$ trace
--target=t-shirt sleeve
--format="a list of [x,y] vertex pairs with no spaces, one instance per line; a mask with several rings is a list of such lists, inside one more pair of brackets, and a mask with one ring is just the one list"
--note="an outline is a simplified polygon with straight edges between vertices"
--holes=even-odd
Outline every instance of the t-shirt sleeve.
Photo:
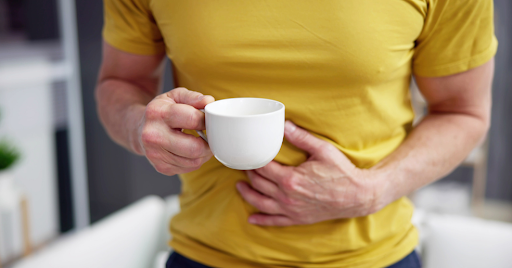
[[162,36],[150,10],[148,0],[104,0],[104,16],[103,39],[112,46],[120,50],[130,53],[142,55],[155,55],[165,52],[165,45]]
[[490,60],[495,55],[498,44],[494,33],[493,10],[493,0],[428,0],[428,8],[423,30],[417,39],[413,59],[413,72],[418,75],[429,77],[444,76],[463,72],[483,64]]

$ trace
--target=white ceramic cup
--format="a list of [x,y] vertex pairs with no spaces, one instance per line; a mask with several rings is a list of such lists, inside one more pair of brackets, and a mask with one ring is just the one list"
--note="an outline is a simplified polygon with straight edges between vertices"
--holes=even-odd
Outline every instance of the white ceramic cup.
[[281,147],[284,135],[285,107],[282,103],[274,100],[258,98],[233,98],[216,101],[205,106],[205,121],[207,138],[202,135],[209,144],[211,150],[216,158],[223,164],[229,168],[241,170],[247,170],[256,169],[264,166],[274,159]]

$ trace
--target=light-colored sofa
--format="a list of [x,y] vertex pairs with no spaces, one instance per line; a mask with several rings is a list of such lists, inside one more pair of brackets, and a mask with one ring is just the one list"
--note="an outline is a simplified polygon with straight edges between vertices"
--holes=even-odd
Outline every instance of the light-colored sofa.
[[[171,217],[179,211],[179,201],[175,195],[164,200],[154,196],[149,196],[127,207],[82,231],[66,235],[47,247],[33,255],[15,264],[12,268],[111,268],[115,267],[132,268],[163,268],[167,257],[171,249],[166,246],[166,241],[170,238],[167,230],[168,222]],[[512,268],[512,224],[484,220],[467,217],[431,214],[417,211],[413,217],[413,221],[420,231],[421,242],[418,248],[425,268],[482,268],[486,267],[501,268]]]

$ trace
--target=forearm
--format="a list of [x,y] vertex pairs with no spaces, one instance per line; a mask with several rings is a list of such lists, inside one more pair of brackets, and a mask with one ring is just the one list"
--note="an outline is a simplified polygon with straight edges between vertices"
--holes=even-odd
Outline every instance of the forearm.
[[369,170],[377,178],[382,189],[382,195],[381,206],[385,205],[422,187],[441,178],[453,170],[457,165],[461,163],[470,152],[484,137],[489,125],[488,119],[465,114],[449,113],[434,113],[426,116],[422,121],[410,134],[397,150]]
[[132,152],[139,154],[143,154],[138,141],[137,131],[143,117],[146,106],[155,96],[147,91],[141,90],[138,86],[122,80],[116,79],[108,79],[98,84],[96,91],[96,99],[98,107],[98,112],[100,119],[108,134],[114,141]]

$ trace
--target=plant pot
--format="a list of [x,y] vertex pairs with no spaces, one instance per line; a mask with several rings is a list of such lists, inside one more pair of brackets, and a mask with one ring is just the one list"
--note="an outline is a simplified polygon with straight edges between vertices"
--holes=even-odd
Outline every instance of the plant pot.
[[11,208],[17,205],[18,199],[18,191],[14,185],[14,175],[12,169],[0,170],[0,208]]
[[23,249],[22,215],[21,198],[21,193],[18,188],[14,184],[14,175],[11,168],[9,169],[0,171],[0,259],[8,261],[20,255]]

